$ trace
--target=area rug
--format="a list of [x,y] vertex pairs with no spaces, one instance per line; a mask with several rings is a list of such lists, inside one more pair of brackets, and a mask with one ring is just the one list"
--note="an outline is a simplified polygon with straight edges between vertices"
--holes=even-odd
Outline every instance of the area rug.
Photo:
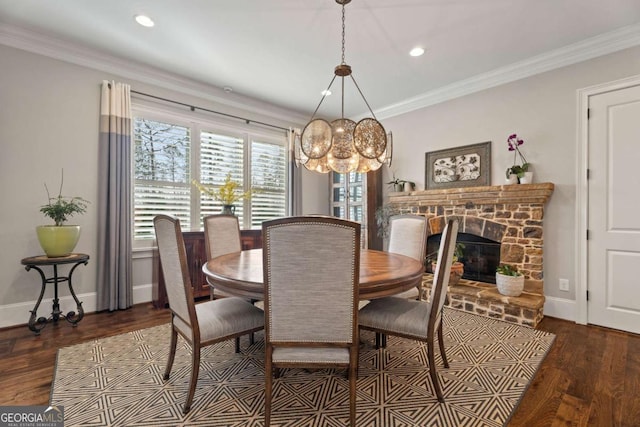
[[[190,362],[190,347],[180,339],[171,379],[165,383],[162,378],[167,358],[170,330],[168,324],[59,349],[50,404],[64,406],[65,426],[263,426],[264,386],[264,350],[262,333],[256,335],[255,344],[249,346],[247,337],[242,339],[242,353],[234,354],[234,343],[230,341],[203,349],[199,379],[191,410],[186,416],[181,413],[187,391]],[[502,426],[507,423],[552,344],[555,335],[530,328],[445,308],[445,342],[450,368],[444,369],[438,351],[436,361],[446,403],[438,404],[429,377],[426,344],[390,336],[386,349],[375,350],[373,333],[362,333],[357,398],[357,426]],[[343,370],[286,370],[275,383],[271,426],[344,426],[348,424],[348,384]]]

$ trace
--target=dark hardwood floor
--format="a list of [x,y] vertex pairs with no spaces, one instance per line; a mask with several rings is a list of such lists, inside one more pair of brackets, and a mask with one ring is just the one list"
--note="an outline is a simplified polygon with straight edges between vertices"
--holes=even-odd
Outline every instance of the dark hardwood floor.
[[[556,334],[556,340],[508,426],[640,426],[640,336],[593,326],[584,326],[562,320],[546,317],[538,328]],[[135,306],[128,310],[109,313],[88,314],[77,327],[73,328],[63,320],[57,325],[48,325],[37,337],[24,326],[0,330],[0,405],[48,405],[57,349],[89,340],[153,326],[169,322],[170,316],[168,310],[157,310],[149,303]]]

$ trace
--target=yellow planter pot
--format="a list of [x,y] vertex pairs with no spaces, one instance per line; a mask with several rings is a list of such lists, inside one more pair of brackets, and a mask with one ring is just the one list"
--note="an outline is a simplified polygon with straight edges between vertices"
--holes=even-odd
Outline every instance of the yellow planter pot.
[[74,225],[54,226],[56,225],[44,225],[35,227],[40,245],[48,257],[59,257],[66,256],[72,253],[80,237],[80,226]]

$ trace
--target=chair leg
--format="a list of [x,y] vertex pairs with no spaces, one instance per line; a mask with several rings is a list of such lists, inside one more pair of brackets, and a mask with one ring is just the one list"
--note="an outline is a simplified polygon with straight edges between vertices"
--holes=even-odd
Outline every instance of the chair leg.
[[240,353],[240,338],[239,336],[235,338],[235,353]]
[[355,366],[351,366],[350,369],[349,380],[350,384],[349,391],[350,413],[350,427],[356,427],[356,377]]
[[254,334],[255,333],[251,332],[249,337],[250,345],[253,345],[255,343],[255,339]]
[[444,345],[443,334],[443,324],[441,321],[440,324],[438,328],[438,338],[440,353],[443,360],[443,363],[445,368],[449,368],[449,364],[447,358]]
[[430,375],[436,394],[437,398],[440,403],[444,403],[445,401],[443,395],[442,390],[439,383],[436,370],[434,352],[434,341],[432,336],[427,340],[428,354],[428,358]]
[[265,404],[264,408],[265,414],[265,426],[268,427],[270,426],[270,419],[272,396],[272,384],[273,372],[271,356],[271,348],[267,348],[265,354]]
[[381,344],[381,334],[380,332],[376,332],[375,335],[375,348],[378,349],[380,348]]
[[356,385],[358,365],[358,352],[357,348],[353,350],[350,356],[349,375],[349,391],[350,413],[350,427],[356,427]]
[[174,362],[177,345],[177,332],[172,325],[170,344],[168,359],[165,371],[163,378],[165,381],[169,379],[170,373],[172,369],[172,366]]
[[189,412],[195,391],[197,383],[199,371],[200,363],[200,343],[193,343],[192,348],[192,364],[191,375],[188,392],[183,412],[185,415]]
[[381,344],[382,348],[386,348],[387,346],[387,336],[386,334],[382,334],[381,337]]

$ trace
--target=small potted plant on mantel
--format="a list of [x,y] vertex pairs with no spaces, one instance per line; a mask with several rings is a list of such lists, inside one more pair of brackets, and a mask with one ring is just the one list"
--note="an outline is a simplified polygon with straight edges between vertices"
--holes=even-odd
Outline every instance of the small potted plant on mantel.
[[392,181],[386,183],[391,186],[391,190],[395,192],[414,191],[415,189],[415,183],[411,181],[403,180],[404,179],[395,178],[395,174]]
[[524,291],[524,276],[517,269],[517,267],[508,264],[504,264],[497,267],[496,272],[496,283],[499,293],[506,296],[518,296]]
[[36,227],[36,230],[39,242],[47,257],[61,257],[69,255],[74,249],[80,237],[80,225],[65,225],[66,221],[75,214],[82,214],[86,212],[88,201],[80,197],[67,197],[62,195],[62,191],[64,179],[64,174],[62,170],[59,194],[52,198],[45,182],[44,186],[47,192],[48,199],[48,203],[40,207],[40,211],[46,216],[54,221],[54,225],[41,225]]

